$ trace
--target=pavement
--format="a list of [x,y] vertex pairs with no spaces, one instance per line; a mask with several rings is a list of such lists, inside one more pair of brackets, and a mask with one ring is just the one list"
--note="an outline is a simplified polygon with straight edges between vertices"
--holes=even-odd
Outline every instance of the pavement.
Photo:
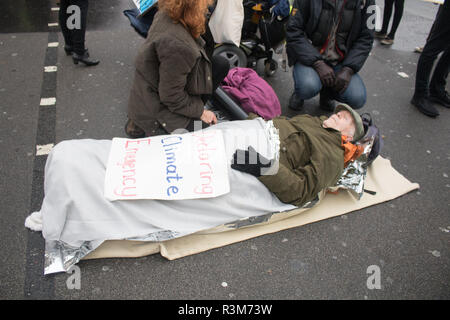
[[[172,261],[156,255],[133,259],[103,259],[80,262],[81,289],[70,289],[67,284],[70,274],[43,275],[44,243],[41,233],[30,231],[24,227],[25,218],[33,211],[39,210],[44,195],[43,176],[45,156],[39,156],[36,147],[69,139],[107,139],[124,136],[127,102],[134,71],[133,63],[138,49],[143,40],[130,26],[122,11],[133,7],[131,0],[91,0],[86,41],[92,56],[102,61],[98,66],[89,68],[74,65],[64,52],[62,35],[48,23],[57,22],[56,0],[3,0],[0,4],[0,145],[2,152],[0,190],[0,299],[225,299],[353,299],[450,299],[450,218],[449,214],[450,168],[450,110],[439,107],[441,115],[435,119],[426,117],[410,104],[419,54],[413,53],[414,48],[424,44],[437,10],[434,4],[417,0],[406,0],[404,15],[393,46],[385,47],[376,42],[372,52],[360,74],[367,86],[368,100],[361,112],[371,112],[386,140],[381,155],[391,161],[394,168],[411,181],[420,184],[420,188],[397,199],[338,217],[264,236]],[[275,75],[266,79],[274,88],[280,100],[284,116],[296,115],[286,107],[293,88],[292,72],[279,69]],[[380,288],[371,288],[367,285],[372,265],[380,271]],[[304,113],[321,114],[316,98],[306,102]],[[41,107],[41,98],[56,97],[56,104]],[[44,72],[44,66],[57,66],[57,72]],[[258,65],[257,71],[263,77],[263,65]],[[59,46],[52,48],[47,45],[59,41]]]

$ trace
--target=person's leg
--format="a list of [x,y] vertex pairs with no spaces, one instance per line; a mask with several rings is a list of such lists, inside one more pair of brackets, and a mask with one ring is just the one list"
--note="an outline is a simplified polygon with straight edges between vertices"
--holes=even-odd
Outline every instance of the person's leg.
[[72,30],[71,34],[71,38],[73,42],[73,52],[72,56],[74,64],[78,64],[80,62],[84,63],[87,66],[93,66],[97,65],[100,61],[95,59],[89,59],[89,53],[85,46],[85,41],[86,27],[88,11],[88,0],[71,0],[71,4],[77,6],[79,9],[79,19],[80,24]]
[[429,33],[426,40],[427,41],[429,40],[433,32],[435,27],[435,23],[437,19],[437,18],[441,12],[443,7],[443,5],[439,5],[439,7],[435,17],[435,21],[434,21]]
[[[450,24],[446,24],[449,18],[448,6],[446,15],[444,9],[442,9],[433,26],[433,31],[429,37],[417,64],[416,79],[416,84],[413,97],[412,97],[411,102],[419,111],[428,116],[433,118],[438,116],[439,112],[430,100],[429,80],[431,71],[433,67],[434,62],[439,54],[447,48],[450,40]],[[433,81],[435,87],[440,81],[442,84],[442,76],[448,75],[448,67],[446,71],[445,68],[446,58],[447,60],[449,55],[445,55],[442,63],[443,69],[438,71],[438,76]]]
[[88,0],[70,0],[70,5],[77,6],[80,10],[72,11],[71,15],[77,13],[81,14],[78,18],[80,23],[76,27],[71,30],[71,37],[73,44],[73,49],[76,54],[81,55],[85,54],[85,38],[87,18],[88,8]]
[[387,34],[387,32],[393,9],[394,1],[396,0],[385,0],[383,18],[382,28],[380,31],[381,34]]
[[[450,67],[450,43],[446,49],[443,53],[436,66],[430,83],[430,93],[445,90],[446,84],[446,80],[448,76]],[[450,42],[450,36],[448,40]]]
[[70,4],[70,0],[61,0],[60,4],[60,8],[58,16],[59,20],[59,24],[65,41],[65,48],[67,53],[70,54],[70,53],[73,49],[73,45],[72,40],[70,35],[71,33],[69,29],[67,27],[67,18],[68,20],[67,8]]
[[[442,51],[446,50],[450,42],[450,24],[447,22],[450,18],[450,2],[447,1],[443,6],[433,25],[433,31],[430,35],[419,59],[417,67],[416,76],[415,91],[414,96],[419,97],[427,97],[429,94],[429,78],[436,58]],[[444,72],[445,75],[445,70],[438,70],[438,78],[439,76],[439,72]],[[439,83],[439,79],[434,80]],[[443,60],[443,64],[445,65],[445,60]]]
[[366,88],[363,81],[361,77],[357,73],[353,75],[347,88],[342,94],[336,93],[334,97],[337,101],[345,103],[349,105],[354,109],[358,109],[362,108],[365,104],[367,99],[367,95]]
[[298,111],[302,109],[304,102],[304,100],[312,98],[320,92],[322,88],[322,84],[318,75],[316,71],[311,67],[306,66],[296,62],[293,69],[294,91],[290,98],[288,106],[291,109]]
[[[435,22],[442,9],[443,5],[439,5],[439,7],[435,17],[435,20],[431,28],[427,37],[426,42],[429,40],[434,30],[435,26]],[[416,47],[414,51],[414,52],[418,53],[422,53],[423,51],[424,46],[420,47]]]
[[450,97],[446,89],[447,78],[450,70],[450,43],[440,58],[436,66],[431,80],[429,89],[430,95],[430,100],[434,102],[438,103],[446,107],[450,107]]
[[315,70],[311,67],[296,63],[293,69],[293,75],[296,95],[301,99],[304,100],[310,99],[314,97],[320,92],[322,88],[322,84],[319,76]]
[[393,40],[395,38],[395,34],[402,18],[404,9],[404,0],[395,0],[395,9],[392,26],[391,25],[391,29],[387,37]]

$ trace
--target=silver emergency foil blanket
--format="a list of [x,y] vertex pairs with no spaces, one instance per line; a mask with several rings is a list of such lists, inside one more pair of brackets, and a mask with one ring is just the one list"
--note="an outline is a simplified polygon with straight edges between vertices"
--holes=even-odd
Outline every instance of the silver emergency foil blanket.
[[363,153],[356,159],[345,167],[343,172],[341,176],[336,185],[330,188],[330,190],[345,189],[349,190],[355,195],[358,200],[363,196],[364,192],[364,185],[367,172],[367,160],[370,153],[372,149],[373,141],[374,141],[372,137],[370,141],[365,141],[361,144],[364,148]]
[[[219,226],[232,222],[264,215],[292,210],[297,207],[282,202],[254,177],[236,170],[228,170],[231,189],[229,194],[213,198],[170,201],[153,200],[107,201],[103,195],[105,170],[111,144],[111,140],[65,140],[54,147],[47,160],[44,180],[45,197],[40,211],[43,217],[43,235],[46,240],[45,274],[67,271],[81,259],[94,250],[105,240],[165,241]],[[225,143],[226,154],[231,163],[234,152],[239,149],[244,150],[251,146],[264,157],[271,160],[278,159],[279,143],[278,135],[272,123],[259,119],[240,121],[224,122],[211,127],[222,131]]]
[[70,246],[62,241],[45,241],[45,255],[44,274],[48,274],[60,272],[65,272],[69,271],[71,267],[77,263],[85,256],[97,248],[104,241],[86,241],[79,247]]

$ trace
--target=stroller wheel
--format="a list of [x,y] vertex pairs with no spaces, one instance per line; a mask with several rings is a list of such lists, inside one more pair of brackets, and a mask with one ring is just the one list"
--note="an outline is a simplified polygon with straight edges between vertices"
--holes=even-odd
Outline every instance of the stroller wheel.
[[278,63],[274,60],[273,59],[269,60],[265,60],[264,67],[264,71],[267,76],[272,76],[276,71],[278,67]]
[[230,44],[223,44],[214,49],[213,56],[218,55],[222,56],[228,60],[230,64],[230,68],[241,67],[247,67],[247,58],[244,52],[239,48],[234,45]]

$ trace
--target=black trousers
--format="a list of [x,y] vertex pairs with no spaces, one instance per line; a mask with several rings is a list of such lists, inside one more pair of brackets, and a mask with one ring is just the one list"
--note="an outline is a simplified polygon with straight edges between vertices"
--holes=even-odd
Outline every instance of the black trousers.
[[384,12],[383,17],[383,23],[382,28],[380,32],[387,33],[387,31],[394,5],[395,3],[395,9],[392,26],[390,31],[388,35],[389,38],[394,39],[396,32],[402,18],[404,9],[404,0],[385,0]]
[[60,0],[59,23],[65,41],[65,45],[72,47],[74,52],[80,55],[84,54],[85,50],[85,39],[88,5],[88,0]]
[[[444,4],[441,7],[434,23],[432,29],[419,59],[416,73],[415,94],[417,96],[427,96],[431,93],[445,91],[446,79],[449,73],[450,65],[450,0],[446,0]],[[430,76],[435,60],[440,53],[443,53],[436,66],[430,81]]]

